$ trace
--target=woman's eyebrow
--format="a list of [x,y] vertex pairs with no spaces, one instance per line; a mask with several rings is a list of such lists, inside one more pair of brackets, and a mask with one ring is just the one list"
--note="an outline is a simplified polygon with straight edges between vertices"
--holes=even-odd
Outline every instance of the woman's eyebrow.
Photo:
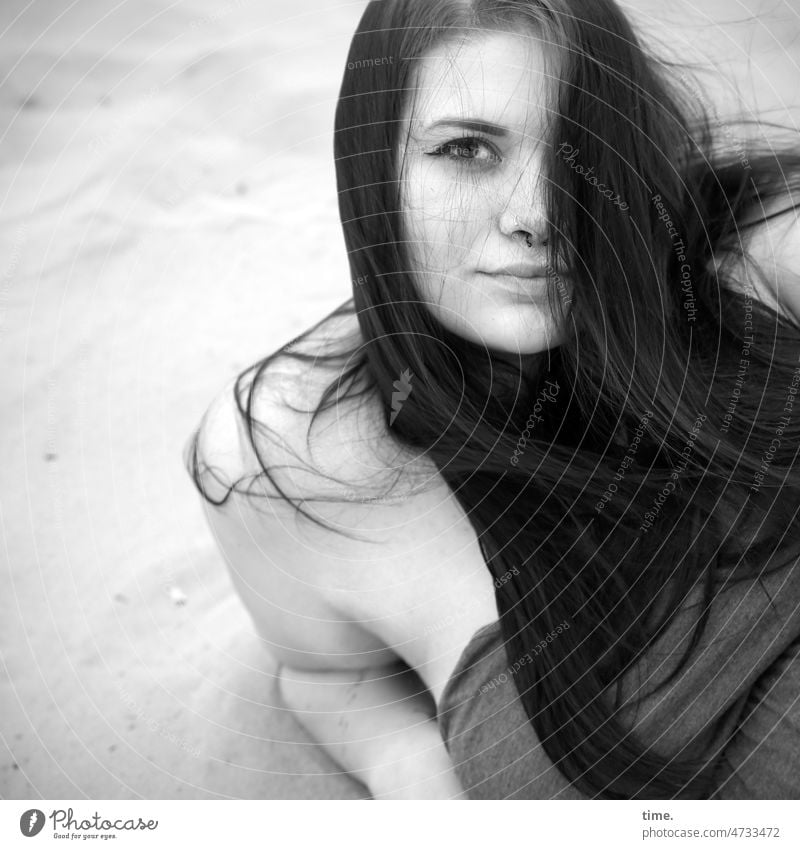
[[504,128],[498,125],[486,122],[460,119],[454,118],[445,118],[434,122],[426,127],[426,131],[432,130],[444,126],[450,126],[490,135],[504,137],[508,135],[508,131]]

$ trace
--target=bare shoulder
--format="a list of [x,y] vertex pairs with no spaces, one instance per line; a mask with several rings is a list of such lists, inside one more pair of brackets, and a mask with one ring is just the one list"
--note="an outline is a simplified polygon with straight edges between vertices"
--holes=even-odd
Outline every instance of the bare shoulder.
[[[344,496],[391,471],[392,464],[409,470],[413,455],[394,446],[382,422],[380,406],[372,392],[340,399],[336,385],[352,362],[337,365],[326,361],[319,355],[357,349],[361,335],[355,316],[330,317],[314,332],[308,331],[305,340],[284,345],[266,363],[251,367],[239,377],[232,377],[213,399],[184,450],[184,458],[188,465],[192,448],[197,460],[208,473],[202,479],[212,497],[221,496],[235,482],[258,481],[257,492],[266,496],[283,492],[301,499],[315,492]],[[329,405],[314,416],[326,390],[333,385],[335,390]],[[295,353],[310,355],[313,361],[297,359]],[[263,475],[263,466],[270,468],[270,476]]]
[[[344,379],[356,362],[363,338],[354,314],[327,320],[314,334],[291,346],[293,352],[306,354],[311,360],[282,355],[256,381],[243,389],[252,406],[253,430],[242,429],[241,457],[245,467],[260,468],[259,460],[269,460],[274,470],[274,481],[286,495],[312,502],[316,496],[355,505],[372,505],[385,500],[405,500],[421,486],[442,486],[434,465],[423,455],[392,439],[383,404],[360,371],[353,380]],[[331,363],[322,358],[322,354],[345,354]],[[271,482],[263,481],[269,493],[274,493]]]

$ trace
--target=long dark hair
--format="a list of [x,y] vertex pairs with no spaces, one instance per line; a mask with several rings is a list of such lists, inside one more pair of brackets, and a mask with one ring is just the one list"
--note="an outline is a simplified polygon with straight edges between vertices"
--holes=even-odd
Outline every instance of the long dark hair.
[[[779,213],[765,213],[765,204],[798,188],[800,153],[748,146],[746,159],[721,144],[701,101],[687,87],[670,84],[676,67],[645,53],[630,23],[612,0],[376,0],[368,5],[352,41],[337,108],[334,143],[341,217],[354,285],[352,301],[335,314],[355,310],[362,336],[355,348],[328,355],[282,349],[239,375],[234,394],[264,474],[302,513],[302,505],[278,487],[259,452],[252,402],[261,375],[279,356],[341,366],[310,420],[332,405],[372,392],[382,400],[387,431],[399,446],[431,457],[474,527],[495,583],[498,614],[509,660],[519,657],[566,621],[570,624],[537,660],[513,676],[527,714],[549,757],[579,790],[598,798],[707,798],[715,788],[708,760],[667,758],[631,735],[620,719],[621,678],[673,620],[690,586],[703,586],[706,609],[680,662],[658,690],[677,677],[705,629],[709,606],[721,586],[762,577],[768,560],[780,568],[796,552],[800,426],[791,410],[800,350],[800,327],[736,286],[731,271],[745,255],[743,234]],[[550,304],[564,316],[568,333],[562,346],[515,362],[445,330],[419,298],[401,222],[401,115],[415,88],[416,59],[443,41],[478,35],[488,30],[532,33],[560,48],[546,174],[551,269],[570,269],[574,285],[569,313],[553,274]],[[576,164],[575,151],[601,184],[614,187],[618,201],[611,202]],[[190,473],[203,493],[197,450],[190,455]],[[255,371],[245,403],[240,386]],[[615,703],[604,697],[616,685]]]

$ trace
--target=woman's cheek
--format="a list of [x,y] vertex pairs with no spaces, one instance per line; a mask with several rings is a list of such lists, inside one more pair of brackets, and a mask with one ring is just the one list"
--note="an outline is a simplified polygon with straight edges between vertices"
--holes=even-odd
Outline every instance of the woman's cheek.
[[471,245],[477,232],[485,222],[486,218],[469,187],[450,184],[440,184],[432,187],[426,205],[430,212],[430,219],[439,222],[441,232],[453,247]]
[[425,267],[430,271],[439,272],[455,271],[465,264],[470,265],[471,251],[479,241],[480,229],[485,223],[486,215],[480,211],[480,198],[476,198],[475,187],[437,172],[433,166],[418,172],[416,181],[408,183],[416,188],[408,194],[407,201],[412,233]]

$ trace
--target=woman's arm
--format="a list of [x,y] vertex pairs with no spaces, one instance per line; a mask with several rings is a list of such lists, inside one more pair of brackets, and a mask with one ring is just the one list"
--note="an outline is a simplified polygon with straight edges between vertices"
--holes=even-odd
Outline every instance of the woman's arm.
[[467,798],[455,773],[435,720],[435,705],[418,676],[400,661],[390,666],[339,672],[312,672],[281,666],[279,684],[283,700],[295,713],[298,720],[341,767],[366,785],[375,799],[444,799]]

